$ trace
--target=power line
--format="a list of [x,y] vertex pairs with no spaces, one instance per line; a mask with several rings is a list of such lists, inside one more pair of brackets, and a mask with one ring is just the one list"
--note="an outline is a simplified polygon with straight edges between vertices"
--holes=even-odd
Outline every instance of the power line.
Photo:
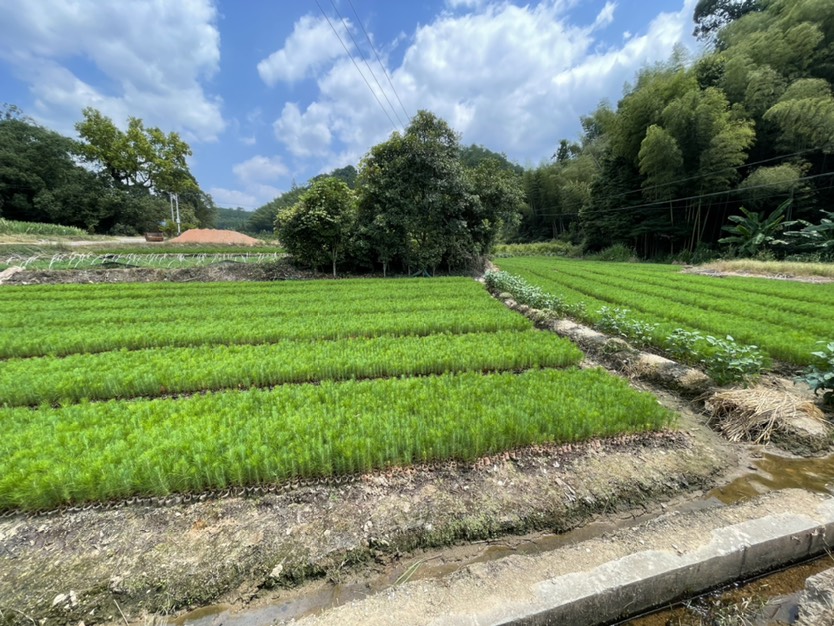
[[[645,188],[639,188],[624,192],[610,194],[606,196],[606,200],[623,197],[634,193],[650,191],[656,189],[709,176],[721,172],[729,170],[737,170],[781,159],[785,159],[810,152],[818,151],[817,147],[783,155],[779,155],[765,159],[736,166],[729,166],[693,176],[679,179]],[[659,200],[658,203],[663,203],[672,202],[675,200]],[[574,204],[571,206],[578,206],[578,204]],[[572,214],[562,214],[565,215],[574,215]],[[571,208],[570,204],[567,208]]]
[[[643,208],[661,208],[665,210],[670,209],[673,203],[695,200],[757,189],[770,187],[784,184],[784,181],[768,183],[743,188],[739,188],[667,200],[660,201],[638,205],[626,205],[614,208],[594,211],[594,215],[611,213]],[[820,178],[834,176],[834,171],[820,174],[797,178],[795,182]],[[579,212],[573,213],[545,214],[538,214],[539,217],[567,217],[580,216]]]
[[352,33],[345,18],[339,12],[334,0],[330,0],[331,5],[347,31],[365,65],[370,73],[380,91],[400,124],[400,125],[405,131],[405,126],[399,116],[396,109],[391,102],[368,62],[358,43]]
[[395,96],[407,120],[411,120],[411,117],[405,108],[401,100],[389,74],[379,55],[356,10],[353,5],[352,0],[348,0],[348,2],[369,44],[379,64],[382,69]]
[[634,193],[650,191],[656,189],[706,177],[722,172],[744,168],[781,159],[785,159],[810,152],[814,152],[819,149],[813,148],[799,151],[791,154],[781,155],[758,161],[747,163],[737,166],[728,166],[686,178],[679,179],[649,187],[636,189],[613,196],[611,197],[620,197]]
[[397,131],[397,126],[386,109],[381,102],[365,76],[356,62],[352,54],[333,25],[328,15],[326,14],[318,0],[315,1],[318,7],[351,60],[376,101],[390,122],[394,130]]
[[608,195],[608,199],[623,197],[635,193],[646,192],[681,183],[708,177],[712,175],[730,170],[737,170],[777,160],[784,159],[799,155],[818,151],[818,148],[811,148],[784,155],[779,155],[758,161],[746,163],[736,166],[728,166],[689,177],[682,178],[648,187],[642,187],[623,192]]

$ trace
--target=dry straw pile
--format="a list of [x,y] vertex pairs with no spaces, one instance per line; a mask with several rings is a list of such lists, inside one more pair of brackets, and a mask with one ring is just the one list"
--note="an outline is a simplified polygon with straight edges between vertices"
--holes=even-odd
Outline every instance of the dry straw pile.
[[795,429],[800,423],[804,429],[825,432],[827,428],[823,413],[813,402],[802,399],[786,391],[759,386],[748,389],[721,391],[711,396],[705,405],[711,416],[711,424],[732,442],[749,441],[756,443],[768,443],[776,430]]

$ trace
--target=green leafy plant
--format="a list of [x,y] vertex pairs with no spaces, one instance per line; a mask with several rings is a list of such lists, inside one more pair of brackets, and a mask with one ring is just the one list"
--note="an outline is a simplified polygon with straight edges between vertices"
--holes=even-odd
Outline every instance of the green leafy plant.
[[719,243],[734,245],[740,256],[752,256],[764,248],[775,245],[783,245],[788,242],[775,237],[784,228],[785,212],[791,203],[790,199],[780,205],[770,215],[763,219],[761,214],[741,207],[742,216],[730,216],[729,220],[735,224],[722,227],[730,236],[719,239]]
[[704,338],[702,333],[695,331],[690,331],[679,328],[672,332],[666,339],[665,349],[673,357],[679,361],[686,362],[690,360],[696,351],[699,344],[703,342]]
[[816,395],[823,391],[823,399],[826,404],[834,404],[834,342],[820,342],[822,349],[811,354],[817,359],[815,363],[809,366],[797,380],[805,383],[809,385]]
[[490,271],[485,274],[484,279],[488,288],[494,291],[511,293],[517,302],[537,309],[559,311],[562,306],[562,301],[556,296],[546,293],[540,288],[530,284],[520,278],[505,272],[498,272]]
[[834,211],[821,211],[824,215],[818,225],[805,220],[799,220],[789,223],[789,225],[800,224],[804,226],[801,230],[785,232],[785,236],[797,244],[799,251],[817,253],[823,258],[834,258]]
[[707,373],[719,384],[725,384],[753,379],[762,372],[766,364],[766,358],[756,345],[740,345],[729,335],[724,338],[718,338],[695,331],[677,329],[666,338],[665,347],[668,352],[679,360],[702,365]]
[[615,334],[625,338],[640,346],[647,346],[656,344],[655,337],[659,324],[642,321],[631,316],[629,309],[603,306],[599,312],[599,319],[596,324],[597,328],[609,334]]
[[701,362],[704,366],[707,373],[719,384],[726,384],[754,379],[763,371],[766,365],[766,358],[756,345],[741,345],[728,335],[724,338],[717,338],[709,335],[704,338],[707,347],[702,353]]

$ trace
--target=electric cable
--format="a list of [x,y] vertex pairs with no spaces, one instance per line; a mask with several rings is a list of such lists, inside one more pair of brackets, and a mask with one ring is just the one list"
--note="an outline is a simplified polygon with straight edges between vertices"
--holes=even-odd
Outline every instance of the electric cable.
[[355,46],[358,53],[371,75],[374,81],[394,114],[403,130],[405,132],[405,126],[399,116],[396,109],[391,102],[368,62],[357,41],[350,29],[347,22],[338,10],[334,1],[335,0],[330,0],[331,5],[344,26]]
[[393,83],[392,79],[380,57],[355,8],[351,0],[347,0],[357,20],[357,22],[362,30],[379,64],[382,69],[395,96],[407,120],[411,120],[411,117],[404,106]]
[[356,62],[352,54],[344,42],[328,16],[325,12],[318,0],[314,1],[330,26],[337,38],[348,55],[376,101],[390,122],[395,132],[397,131],[397,126],[381,102],[359,66]]

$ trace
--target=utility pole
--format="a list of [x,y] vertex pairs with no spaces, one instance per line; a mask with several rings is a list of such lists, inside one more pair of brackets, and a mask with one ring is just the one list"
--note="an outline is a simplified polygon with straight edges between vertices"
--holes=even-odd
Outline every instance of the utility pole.
[[178,194],[174,193],[173,197],[176,209],[176,213],[177,235],[181,234],[181,222],[179,206],[178,198]]

